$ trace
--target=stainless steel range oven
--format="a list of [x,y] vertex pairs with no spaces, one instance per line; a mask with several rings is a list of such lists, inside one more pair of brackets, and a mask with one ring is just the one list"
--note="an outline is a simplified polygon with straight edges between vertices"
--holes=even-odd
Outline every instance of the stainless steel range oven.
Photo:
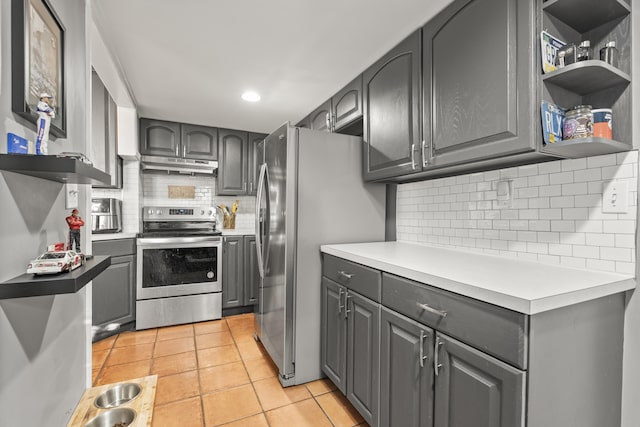
[[222,292],[222,238],[216,229],[215,212],[212,207],[144,207],[143,212],[143,231],[137,239],[137,268],[136,329],[142,329],[208,320],[221,318]]

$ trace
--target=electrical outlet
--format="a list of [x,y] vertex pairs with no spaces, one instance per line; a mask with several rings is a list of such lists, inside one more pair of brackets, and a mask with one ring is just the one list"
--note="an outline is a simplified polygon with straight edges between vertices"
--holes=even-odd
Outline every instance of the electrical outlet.
[[602,213],[628,213],[628,183],[625,181],[610,181],[605,186],[603,193]]
[[497,182],[496,186],[497,200],[497,206],[500,208],[510,208],[512,204],[511,202],[513,193],[511,180],[501,180]]

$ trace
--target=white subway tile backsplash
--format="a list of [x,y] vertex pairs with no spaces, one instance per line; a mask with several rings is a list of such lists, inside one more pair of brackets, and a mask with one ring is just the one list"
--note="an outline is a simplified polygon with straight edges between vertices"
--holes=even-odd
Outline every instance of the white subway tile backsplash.
[[[637,179],[638,155],[636,151],[588,158],[563,160],[399,185],[397,197],[397,239],[456,247],[508,257],[515,257],[581,268],[589,268],[633,274],[635,269],[635,237],[637,206]],[[602,198],[603,182],[612,179],[628,181],[628,213],[616,214],[602,213]],[[497,182],[501,180],[510,180],[513,192],[511,200],[497,200]]]

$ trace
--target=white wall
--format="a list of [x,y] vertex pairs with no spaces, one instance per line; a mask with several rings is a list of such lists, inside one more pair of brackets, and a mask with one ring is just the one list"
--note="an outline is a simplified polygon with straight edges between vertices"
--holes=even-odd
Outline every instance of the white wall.
[[[640,373],[640,335],[637,331],[640,327],[640,290],[636,289],[633,293],[629,293],[625,321],[624,362],[623,377],[622,427],[637,427],[640,423]],[[632,85],[633,95],[633,138],[635,148],[640,146],[640,107],[640,57],[639,51],[640,41],[640,4],[634,2],[632,9],[632,45],[637,47],[632,53],[632,78],[635,83]],[[639,267],[637,262],[636,269],[636,278],[640,277]],[[638,235],[636,231],[636,242],[638,242]]]
[[[83,392],[88,381],[90,358],[90,327],[87,323],[88,287],[75,294],[0,300],[0,426],[18,425],[31,426],[41,425],[60,426],[65,425]],[[8,172],[0,172],[0,261],[0,282],[23,273],[29,260],[43,252],[48,244],[67,239],[67,227],[64,219],[67,215],[61,184]],[[89,69],[87,38],[87,14],[90,8],[84,1],[50,0],[65,28],[65,78],[67,117],[67,138],[49,142],[50,154],[66,151],[88,152],[89,88]],[[1,39],[0,116],[0,152],[6,153],[5,136],[8,131],[35,140],[35,124],[26,122],[11,112],[11,2],[3,0],[0,4]],[[88,212],[87,186],[79,185],[80,211]],[[87,248],[88,238],[85,231],[82,244]]]

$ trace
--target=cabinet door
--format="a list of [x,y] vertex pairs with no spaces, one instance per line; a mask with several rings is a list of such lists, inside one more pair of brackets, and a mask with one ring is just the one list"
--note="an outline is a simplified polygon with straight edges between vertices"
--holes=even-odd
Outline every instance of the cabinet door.
[[343,130],[346,126],[361,118],[362,118],[362,75],[360,75],[332,97],[331,103],[332,109],[332,114],[333,130],[336,132]]
[[246,306],[258,304],[258,293],[260,278],[257,263],[256,243],[255,236],[244,236],[244,305]]
[[264,139],[269,135],[263,134],[249,133],[248,154],[248,193],[250,195],[256,195],[259,176],[260,165],[263,163],[263,146]]
[[532,16],[535,2],[520,2],[516,0],[457,0],[424,26],[424,43],[424,136],[433,158],[431,163],[435,166],[468,162],[534,150],[532,102],[535,98],[531,83],[534,73],[532,66],[533,55]]
[[218,188],[217,195],[245,195],[247,192],[247,150],[248,146],[247,141],[248,135],[246,132],[224,129],[219,129],[219,160],[217,184]]
[[478,350],[466,345],[443,334],[436,333],[439,369],[435,382],[435,427],[524,427],[525,373]]
[[346,366],[347,334],[345,304],[343,304],[346,294],[347,289],[324,277],[322,278],[321,315],[321,362],[322,370],[344,395],[346,392]]
[[433,422],[433,354],[434,334],[433,330],[383,307],[381,311],[380,373],[380,426],[401,426],[406,427],[431,426]]
[[244,290],[243,273],[244,269],[243,260],[243,236],[225,236],[223,243],[223,254],[222,295],[223,299],[222,306],[224,308],[238,307],[244,305]]
[[[118,323],[123,324],[135,321],[135,259],[133,255],[112,257],[110,266],[102,273],[93,279],[92,298],[92,326],[100,328],[112,323]],[[113,333],[119,333],[117,328]]]
[[217,160],[218,156],[218,129],[210,127],[186,124],[181,124],[181,156],[186,158],[208,160]]
[[348,315],[347,320],[347,397],[369,425],[378,426],[379,369],[379,333],[380,305],[351,291],[347,291],[346,302]]
[[310,129],[314,130],[325,131],[329,132],[332,130],[331,125],[331,100],[329,99],[310,114],[310,121],[309,123]]
[[179,157],[180,133],[180,124],[176,123],[142,118],[140,121],[140,153],[143,155],[149,155],[175,157]]
[[421,169],[420,152],[421,143],[420,136],[421,116],[420,112],[421,86],[421,33],[419,29],[400,43],[363,73],[363,96],[364,106],[363,119],[364,123],[363,136],[365,142],[364,159],[364,177],[367,181],[408,174]]

